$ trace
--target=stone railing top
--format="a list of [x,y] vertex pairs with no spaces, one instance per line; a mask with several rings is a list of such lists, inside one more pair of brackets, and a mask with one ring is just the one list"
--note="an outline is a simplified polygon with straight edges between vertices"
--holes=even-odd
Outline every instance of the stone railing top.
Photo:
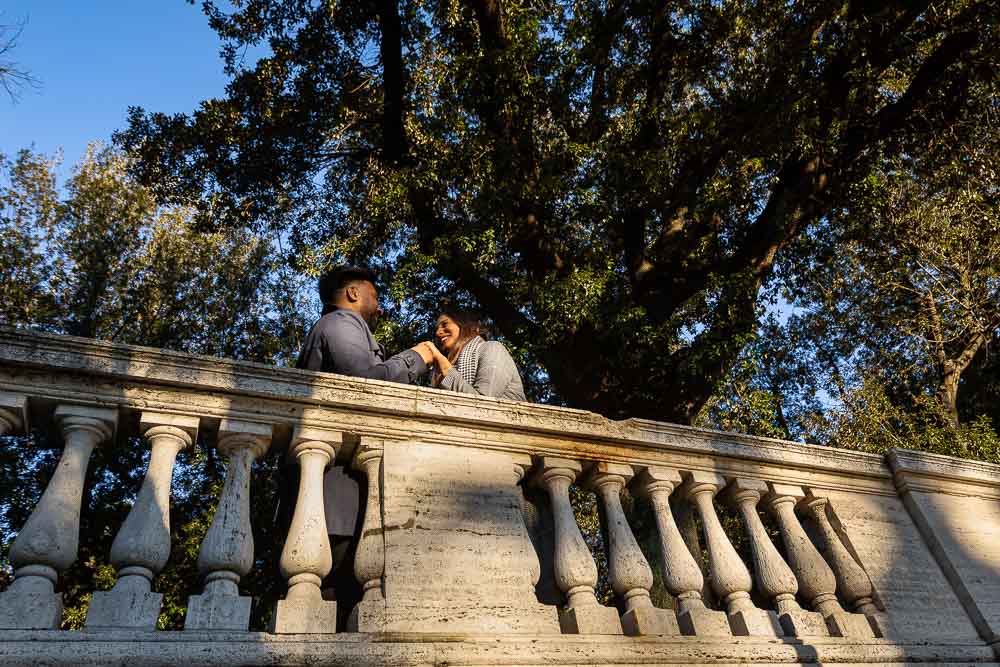
[[900,489],[919,488],[945,492],[945,487],[960,484],[991,487],[1000,489],[1000,465],[975,460],[961,459],[949,456],[904,449],[893,449],[888,452],[886,459]]
[[[633,460],[636,453],[673,451],[681,454],[767,463],[779,468],[819,469],[847,475],[889,480],[891,473],[879,455],[638,419],[614,421],[589,411],[479,397],[440,390],[253,363],[25,330],[0,327],[0,368],[14,374],[17,367],[108,381],[123,381],[217,394],[258,397],[386,417],[403,417],[415,423],[448,424],[496,433],[515,434],[535,445],[553,437],[562,441],[563,452],[569,447],[582,458],[602,458],[593,452],[613,452],[626,445]],[[0,390],[18,391],[17,382],[1,381]]]

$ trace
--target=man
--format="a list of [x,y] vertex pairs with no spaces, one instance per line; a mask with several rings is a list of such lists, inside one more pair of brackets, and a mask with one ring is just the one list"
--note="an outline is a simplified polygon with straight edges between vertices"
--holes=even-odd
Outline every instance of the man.
[[[375,341],[372,331],[381,312],[373,274],[365,268],[346,266],[328,272],[319,279],[319,291],[323,306],[322,315],[308,334],[296,365],[300,369],[336,373],[358,377],[414,384],[425,374],[434,357],[427,343],[421,343],[386,360],[384,347]],[[343,626],[347,615],[361,596],[360,586],[354,577],[351,544],[360,528],[360,497],[358,481],[342,466],[330,466],[324,477],[324,505],[334,564],[324,597],[330,598],[334,588],[338,599],[338,625]],[[287,471],[289,476],[283,487],[287,507],[294,507],[297,471],[293,468]],[[286,510],[283,523],[290,524],[291,517]]]
[[384,347],[376,342],[371,331],[381,313],[373,273],[360,267],[341,267],[323,275],[318,284],[323,307],[322,315],[308,335],[296,365],[300,369],[337,373],[351,376],[413,384],[426,372],[434,357],[427,343],[421,343],[386,360]]

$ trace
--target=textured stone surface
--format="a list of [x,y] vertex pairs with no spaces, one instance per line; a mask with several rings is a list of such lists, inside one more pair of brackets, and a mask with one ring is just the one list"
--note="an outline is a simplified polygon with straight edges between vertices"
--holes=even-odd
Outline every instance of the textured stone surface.
[[619,635],[623,633],[622,622],[616,609],[597,604],[590,604],[560,609],[558,617],[561,631],[566,634],[597,635]]
[[[376,627],[434,628],[420,635],[266,635],[229,631],[210,635],[190,627],[183,633],[3,633],[0,643],[1,664],[197,664],[214,661],[220,664],[605,664],[976,663],[990,662],[992,649],[981,638],[996,637],[996,507],[1000,498],[1000,475],[997,468],[941,457],[901,456],[895,479],[907,507],[897,495],[891,471],[879,456],[634,420],[614,422],[586,412],[456,395],[438,391],[96,342],[0,329],[0,393],[27,396],[33,406],[86,401],[118,411],[152,410],[205,418],[213,424],[225,419],[274,423],[275,446],[284,446],[296,425],[352,433],[339,460],[348,461],[356,442],[369,438],[385,439],[396,452],[388,489],[398,494],[385,506],[384,556],[395,550],[384,588],[379,573],[371,602],[358,608]],[[527,557],[522,525],[512,520],[517,491],[509,477],[511,457],[595,463],[732,478],[752,478],[793,487],[829,500],[829,521],[850,557],[871,577],[874,615],[843,617],[844,623],[871,622],[888,640],[848,638],[707,638],[722,613],[705,610],[680,614],[678,625],[703,636],[668,638],[545,635],[515,640],[510,631],[560,631],[554,607],[534,603],[531,588],[539,559]],[[424,465],[416,441],[462,453]],[[208,594],[191,599],[196,612],[215,613]],[[37,598],[50,612],[59,599],[51,593]],[[475,460],[468,469],[492,473],[458,474],[465,457]],[[27,579],[54,581],[54,572],[34,572]],[[816,530],[806,526],[807,539],[822,549]],[[659,508],[683,506],[676,493]],[[665,475],[664,493],[670,495],[676,476]],[[380,513],[377,543],[384,546]],[[665,515],[662,527],[674,539]]]
[[134,591],[119,594],[108,591],[98,591],[94,593],[87,611],[86,623],[87,629],[128,628],[150,630],[155,630],[163,595],[158,593]]
[[966,612],[901,501],[896,497],[829,491],[824,493],[829,499],[836,518],[848,540],[848,546],[865,566],[872,580],[877,601],[891,620],[891,628],[887,637],[900,642],[939,641],[972,641],[980,639]]
[[[418,438],[435,433],[435,440],[470,444],[523,445],[521,451],[553,454],[575,452],[593,461],[606,459],[609,445],[630,446],[638,443],[661,454],[644,460],[644,465],[692,466],[723,471],[712,458],[721,457],[772,464],[782,469],[793,467],[870,479],[891,476],[877,455],[636,419],[615,422],[591,412],[499,400],[384,382],[216,358],[0,327],[0,362],[9,370],[0,377],[0,391],[38,395],[78,393],[112,405],[216,417],[259,418],[261,414],[273,414],[298,423],[367,435]],[[527,430],[536,434],[530,445],[523,441]]]
[[819,664],[856,665],[877,663],[883,665],[997,665],[990,649],[981,643],[917,643],[900,645],[877,641],[851,643],[829,638],[810,641],[731,637],[722,641],[691,638],[633,638],[569,635],[544,638],[479,635],[468,636],[443,634],[424,636],[399,634],[267,635],[262,633],[166,632],[152,633],[118,632],[7,632],[0,632],[0,663],[7,667],[34,667],[38,665],[159,667],[226,666],[322,665],[328,667],[479,665],[536,666],[630,665],[736,665]]
[[59,627],[59,618],[51,622],[56,610],[61,610],[61,596],[53,591],[60,573],[66,570],[76,559],[78,550],[82,494],[88,466],[94,448],[112,438],[117,422],[117,410],[72,404],[59,404],[52,415],[62,431],[64,446],[57,466],[34,510],[19,531],[9,553],[9,559],[14,568],[14,582],[0,597],[0,627],[26,628]]
[[518,488],[513,484],[511,456],[502,453],[417,442],[385,442],[383,457],[383,491],[385,558],[385,630],[437,632],[558,633],[557,608],[539,604],[534,596],[533,555],[525,536]]
[[51,629],[59,627],[63,609],[62,597],[60,593],[46,592],[38,592],[20,593],[12,588],[0,595],[0,628],[19,629]]
[[731,636],[732,632],[726,612],[711,610],[703,607],[680,612],[677,617],[679,627],[683,635],[706,637]]
[[674,611],[647,606],[634,608],[625,612],[621,618],[621,623],[624,633],[631,636],[675,636],[681,634],[677,619]]
[[249,623],[252,599],[247,596],[241,596],[219,593],[203,593],[205,594],[191,596],[188,601],[188,607],[184,626],[186,630],[223,630],[246,631]]
[[253,566],[253,538],[250,515],[249,486],[252,462],[267,450],[271,442],[272,426],[268,424],[227,419],[220,424],[217,448],[228,460],[226,475],[218,506],[199,551],[198,570],[205,580],[204,593],[190,598],[184,628],[198,629],[247,630],[251,604],[251,598],[238,595],[238,582]]
[[625,484],[633,475],[632,467],[613,464],[599,463],[592,468],[588,477],[588,485],[596,490],[603,510],[605,537],[609,575],[613,590],[624,602],[626,610],[621,619],[622,630],[629,635],[657,635],[680,634],[673,611],[653,608],[649,592],[653,582],[653,573],[632,532],[622,506],[620,496]]
[[272,618],[272,631],[280,633],[330,632],[336,630],[337,604],[323,600],[320,587],[324,577],[331,571],[333,562],[324,511],[323,471],[334,457],[342,442],[342,434],[337,432],[297,429],[293,436],[289,453],[300,465],[299,487],[293,516],[279,562],[279,569],[289,584],[286,599],[279,602]]
[[110,558],[118,573],[118,580],[111,591],[95,593],[87,612],[86,626],[96,628],[122,628],[155,629],[163,596],[151,592],[152,579],[162,570],[170,555],[170,487],[176,455],[196,440],[200,420],[189,416],[144,412],[140,419],[140,427],[151,447],[150,462],[140,490],[134,503],[112,544]]
[[779,621],[786,637],[821,637],[830,636],[826,621],[821,614],[800,609],[779,614]]
[[28,423],[27,397],[23,394],[16,394],[5,392],[0,392],[0,436],[27,432],[31,429]]
[[[953,458],[895,449],[888,457],[899,489],[910,514],[960,601],[982,637],[987,641],[994,642],[1000,639],[1000,466],[974,461],[960,461]],[[878,619],[876,623],[883,622],[890,619]]]
[[873,637],[874,633],[870,623],[865,615],[841,611],[837,611],[825,616],[828,631],[832,637],[861,638]]
[[332,633],[336,631],[337,611],[337,603],[334,601],[285,599],[278,601],[269,631],[279,634],[291,634]]
[[737,611],[728,615],[733,636],[782,636],[784,631],[776,613],[772,611],[755,608],[750,608]]

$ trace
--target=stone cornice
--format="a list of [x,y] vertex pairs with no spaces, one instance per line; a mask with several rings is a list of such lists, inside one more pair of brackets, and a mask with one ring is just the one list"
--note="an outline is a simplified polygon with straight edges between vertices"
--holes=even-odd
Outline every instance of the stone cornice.
[[1000,498],[1000,465],[979,461],[903,449],[891,449],[885,458],[893,474],[897,488],[902,492],[913,490],[967,495],[974,494]]
[[[627,445],[636,462],[660,463],[663,453],[730,459],[738,469],[740,462],[770,464],[782,470],[826,471],[836,477],[888,479],[891,474],[879,455],[637,419],[614,421],[588,411],[478,397],[432,389],[169,351],[38,332],[0,327],[0,375],[4,366],[40,370],[106,382],[127,381],[134,384],[233,396],[258,397],[383,418],[407,418],[419,434],[421,424],[428,428],[477,429],[485,440],[498,433],[532,440],[532,447],[551,439],[571,442],[582,458],[622,459],[616,449]],[[829,487],[844,486],[831,480]]]

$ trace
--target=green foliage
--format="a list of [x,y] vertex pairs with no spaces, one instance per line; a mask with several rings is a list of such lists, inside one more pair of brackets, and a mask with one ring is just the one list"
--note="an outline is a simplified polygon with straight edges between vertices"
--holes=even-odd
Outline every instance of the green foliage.
[[78,335],[257,361],[288,360],[296,351],[306,323],[301,295],[302,277],[292,278],[272,238],[241,231],[201,233],[195,229],[190,208],[157,206],[150,191],[127,177],[128,159],[110,149],[94,144],[65,186],[65,197],[56,190],[53,161],[27,151],[0,164],[6,183],[0,190],[0,245],[5,251],[0,261],[0,323],[29,325]]
[[1000,437],[988,415],[980,415],[955,428],[949,424],[938,400],[931,396],[921,396],[913,407],[905,409],[894,403],[876,378],[866,377],[861,384],[847,395],[842,406],[828,413],[824,427],[829,429],[830,445],[882,454],[891,448],[906,448],[959,457],[1000,463]]
[[[14,160],[0,159],[0,322],[118,341],[273,363],[293,360],[306,325],[303,278],[292,276],[274,238],[239,230],[205,233],[195,230],[191,208],[158,206],[151,192],[128,177],[128,159],[113,150],[94,145],[61,190],[55,180],[56,161],[24,150]],[[81,514],[79,558],[61,578],[65,607],[63,627],[82,628],[92,592],[112,587],[114,570],[107,560],[111,542],[133,502],[148,462],[148,446],[140,440],[128,440],[96,450],[90,465]],[[189,595],[198,593],[197,554],[221,491],[223,468],[214,449],[201,442],[180,456],[173,480],[171,517],[172,551],[169,563],[153,583],[164,596],[159,628],[181,629]],[[60,442],[50,442],[46,431],[27,438],[5,438],[0,460],[0,584],[10,577],[6,557],[16,532],[34,508],[57,463]],[[254,628],[265,628],[269,606],[283,582],[275,568],[284,537],[273,521],[254,521],[256,557],[260,563],[276,564],[241,582],[243,591],[264,601],[255,611]],[[278,461],[266,460],[256,466],[250,492],[256,517],[273,517],[278,493]]]
[[[616,417],[638,416],[690,422],[709,399],[755,331],[758,298],[776,263],[796,240],[846,207],[881,157],[955,127],[975,86],[993,79],[999,43],[996,0],[902,3],[617,2],[426,1],[309,3],[267,0],[204,5],[211,27],[219,34],[230,83],[224,96],[206,101],[191,114],[169,115],[135,108],[117,141],[137,155],[136,173],[163,198],[196,207],[203,227],[286,231],[297,270],[311,272],[344,260],[375,263],[384,271],[392,296],[409,304],[394,311],[401,341],[421,334],[444,296],[479,306],[491,315],[498,331],[530,361],[539,396]],[[255,63],[243,64],[247,47],[266,53]]]
[[996,187],[1000,137],[1000,115],[995,84],[972,88],[970,110],[958,118],[959,131],[943,133],[919,144],[902,144],[898,152],[880,159],[864,180],[852,188],[852,203],[834,212],[826,222],[802,236],[782,264],[775,302],[785,301],[785,322],[771,314],[700,418],[703,424],[765,435],[775,435],[874,452],[900,447],[996,461],[1000,439],[995,429],[1000,380],[994,349],[1000,337],[1000,201]]

